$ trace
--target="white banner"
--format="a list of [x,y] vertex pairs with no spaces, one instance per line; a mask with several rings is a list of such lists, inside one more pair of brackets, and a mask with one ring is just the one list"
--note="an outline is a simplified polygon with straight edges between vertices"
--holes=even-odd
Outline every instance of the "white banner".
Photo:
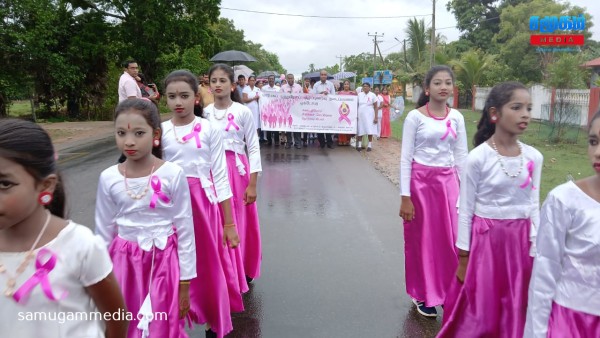
[[357,128],[357,96],[349,95],[333,95],[297,94],[266,92],[261,92],[259,102],[262,131],[283,131],[352,134],[356,134]]

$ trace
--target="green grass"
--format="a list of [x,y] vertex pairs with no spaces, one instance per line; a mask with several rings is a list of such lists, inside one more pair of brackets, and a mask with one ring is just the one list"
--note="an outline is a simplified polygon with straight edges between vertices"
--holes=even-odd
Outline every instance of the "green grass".
[[[559,144],[552,143],[547,140],[547,127],[534,120],[521,138],[522,142],[532,146],[539,150],[544,155],[544,166],[542,171],[541,194],[542,201],[544,200],[548,192],[558,185],[567,181],[567,175],[571,175],[576,180],[593,175],[593,171],[590,164],[587,154],[587,135],[584,129],[579,132],[576,144]],[[472,138],[476,131],[476,126],[481,114],[470,110],[461,110],[465,118],[468,138],[469,150],[473,149]],[[400,141],[402,134],[402,127],[404,119],[409,111],[413,109],[412,103],[408,103],[402,118],[392,122],[392,136]]]
[[26,115],[31,115],[31,105],[29,101],[13,101],[10,106],[9,109],[9,116],[14,117],[20,117]]

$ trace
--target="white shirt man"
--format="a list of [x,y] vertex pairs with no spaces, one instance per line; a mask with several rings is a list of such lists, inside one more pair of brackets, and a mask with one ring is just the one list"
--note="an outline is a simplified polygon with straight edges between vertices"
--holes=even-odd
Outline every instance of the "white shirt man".
[[336,93],[335,90],[333,83],[327,80],[327,71],[323,70],[320,73],[320,81],[319,81],[314,84],[312,93],[317,94],[322,94],[326,95],[329,94],[333,95]]
[[120,78],[118,87],[119,103],[129,98],[142,98],[141,91],[135,79],[138,74],[138,64],[132,60],[128,60],[123,63],[124,72]]
[[[287,74],[286,78],[287,82],[281,85],[281,92],[285,93],[296,94],[303,93],[302,87],[298,84],[294,82],[294,78],[293,74]],[[292,144],[292,139],[296,149],[302,149],[301,132],[286,132],[286,147],[287,149],[291,148]]]
[[261,89],[261,91],[266,92],[278,92],[280,91],[280,87],[275,86],[275,82],[274,75],[273,77],[272,75],[268,77],[268,84],[263,86]]

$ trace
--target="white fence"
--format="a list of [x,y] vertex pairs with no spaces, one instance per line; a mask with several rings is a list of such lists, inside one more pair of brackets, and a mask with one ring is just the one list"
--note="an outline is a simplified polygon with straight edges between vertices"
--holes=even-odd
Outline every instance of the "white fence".
[[[588,117],[590,93],[590,89],[585,89],[581,90],[577,89],[566,89],[562,90],[556,90],[555,99],[555,104],[557,104],[561,101],[571,105],[579,106],[581,111],[579,120],[581,126],[586,126],[588,123]],[[537,84],[530,87],[530,91],[532,103],[532,110],[531,114],[533,119],[548,119],[547,114],[543,114],[543,110],[542,107],[549,107],[552,100],[552,89]],[[475,110],[482,111],[484,106],[485,101],[491,89],[490,87],[476,87],[475,104]]]

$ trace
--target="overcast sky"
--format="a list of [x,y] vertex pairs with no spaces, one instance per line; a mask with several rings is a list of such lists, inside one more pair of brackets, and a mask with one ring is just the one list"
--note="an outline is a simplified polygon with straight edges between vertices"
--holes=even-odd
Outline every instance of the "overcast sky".
[[[292,73],[298,75],[308,70],[308,65],[312,63],[318,68],[339,63],[337,56],[346,56],[359,54],[363,52],[373,53],[373,39],[368,33],[384,34],[379,45],[382,53],[386,54],[401,51],[402,45],[393,38],[406,39],[404,31],[409,18],[416,15],[419,20],[424,14],[426,24],[431,24],[432,0],[426,0],[290,0],[221,0],[221,16],[233,20],[236,28],[244,31],[246,39],[262,44],[265,49],[278,55],[281,65]],[[436,29],[450,41],[458,40],[459,35],[454,16],[445,9],[447,0],[436,1]],[[600,40],[600,0],[576,0],[569,3],[587,8],[589,13],[595,16],[592,31],[594,40]],[[410,17],[387,19],[335,19],[285,16],[234,11],[225,8],[313,16],[375,17],[406,16]]]

